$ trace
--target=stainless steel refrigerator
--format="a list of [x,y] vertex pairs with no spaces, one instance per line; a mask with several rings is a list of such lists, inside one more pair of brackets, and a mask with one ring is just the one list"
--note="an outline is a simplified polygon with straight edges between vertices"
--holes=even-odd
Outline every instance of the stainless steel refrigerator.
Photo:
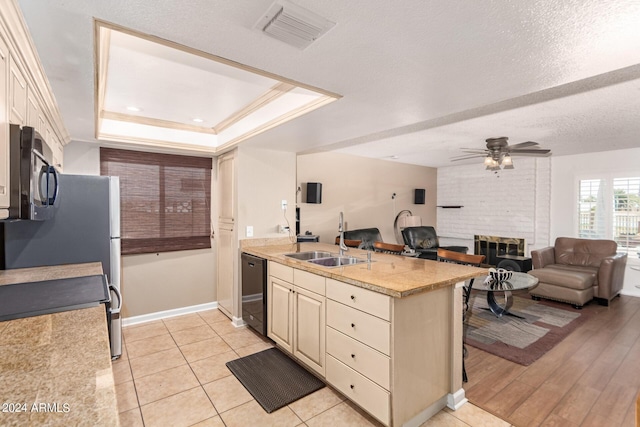
[[60,174],[59,179],[59,196],[53,217],[45,221],[8,221],[1,223],[2,246],[0,250],[0,268],[7,269],[91,262],[101,262],[112,293],[110,306],[109,327],[112,358],[121,356],[122,348],[120,310],[123,305],[120,290],[121,268],[120,235],[120,200],[119,177],[72,175]]

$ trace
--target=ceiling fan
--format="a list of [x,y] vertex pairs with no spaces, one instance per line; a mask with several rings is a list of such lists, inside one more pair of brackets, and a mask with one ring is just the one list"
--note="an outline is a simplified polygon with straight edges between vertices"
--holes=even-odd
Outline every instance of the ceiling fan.
[[528,141],[512,145],[508,145],[508,137],[486,138],[486,149],[463,148],[462,150],[468,154],[457,156],[451,159],[451,161],[456,161],[474,158],[484,157],[484,162],[487,170],[497,171],[501,169],[501,165],[505,169],[514,169],[513,162],[511,156],[523,156],[546,157],[552,154],[549,149],[542,149],[537,142]]

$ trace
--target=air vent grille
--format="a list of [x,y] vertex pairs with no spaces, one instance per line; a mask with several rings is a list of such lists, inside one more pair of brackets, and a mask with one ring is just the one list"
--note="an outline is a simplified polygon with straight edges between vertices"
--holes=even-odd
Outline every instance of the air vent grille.
[[269,36],[284,42],[300,49],[304,49],[324,34],[336,24],[308,10],[287,1],[281,0],[272,5],[270,8],[258,22],[255,27],[259,29]]

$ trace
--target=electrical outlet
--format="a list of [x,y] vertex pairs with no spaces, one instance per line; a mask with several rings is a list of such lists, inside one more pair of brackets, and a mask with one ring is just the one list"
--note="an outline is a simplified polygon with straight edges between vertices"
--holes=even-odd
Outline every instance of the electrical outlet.
[[282,210],[286,210],[287,208],[287,200],[282,199],[281,206]]
[[281,225],[278,226],[278,229],[279,233],[288,233],[289,231],[289,227],[281,224]]
[[246,226],[246,237],[253,237],[254,232],[253,227],[254,226]]

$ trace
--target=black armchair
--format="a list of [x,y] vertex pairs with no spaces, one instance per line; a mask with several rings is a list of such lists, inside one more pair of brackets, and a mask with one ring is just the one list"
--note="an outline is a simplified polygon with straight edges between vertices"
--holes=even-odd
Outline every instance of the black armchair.
[[408,247],[414,250],[419,254],[419,258],[429,259],[434,260],[438,260],[437,252],[438,248],[449,250],[466,254],[468,250],[468,247],[460,246],[447,246],[441,247],[439,244],[439,240],[434,227],[428,226],[421,226],[417,227],[407,227],[402,230],[403,240]]
[[374,250],[373,242],[383,242],[382,237],[380,232],[378,228],[367,228],[365,229],[359,229],[347,231],[344,231],[344,239],[346,240],[361,241],[360,248],[367,250]]

